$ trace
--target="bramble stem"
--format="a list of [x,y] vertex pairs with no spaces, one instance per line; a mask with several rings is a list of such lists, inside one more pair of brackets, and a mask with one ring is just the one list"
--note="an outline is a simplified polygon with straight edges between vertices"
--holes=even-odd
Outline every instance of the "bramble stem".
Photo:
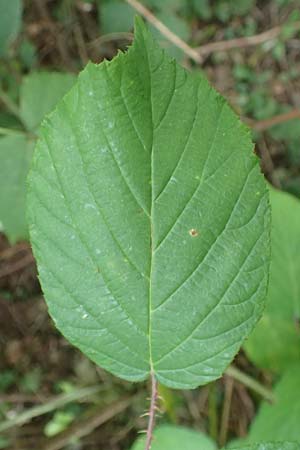
[[152,441],[153,437],[153,432],[155,424],[156,403],[157,401],[158,393],[157,386],[157,382],[153,373],[151,373],[151,396],[149,414],[149,418],[147,431],[146,440],[145,450],[150,450],[151,448]]

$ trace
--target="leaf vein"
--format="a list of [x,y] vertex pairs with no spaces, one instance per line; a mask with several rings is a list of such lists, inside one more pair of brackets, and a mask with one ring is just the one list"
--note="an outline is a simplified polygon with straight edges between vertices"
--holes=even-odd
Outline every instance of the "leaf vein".
[[[62,183],[60,179],[59,173],[55,164],[46,135],[44,135],[45,141],[47,144],[48,153],[53,167],[55,171],[57,179],[61,189],[63,195],[65,199],[65,203],[70,215],[74,224],[74,228],[77,230],[77,234],[83,246],[85,247],[91,261],[95,266],[96,270],[98,267],[93,255],[90,251],[89,247],[82,237],[80,231],[76,225],[67,201],[67,197],[64,191]],[[101,276],[106,285],[107,289],[110,293],[112,297],[117,302],[124,313],[132,323],[135,326],[136,330],[144,335],[144,331],[138,326],[120,301],[113,294],[103,275],[103,271],[101,271]],[[81,156],[79,149],[77,149],[80,155]]]
[[190,339],[200,326],[202,326],[205,321],[214,313],[216,309],[221,303],[226,294],[230,288],[236,280],[240,274],[242,270],[248,259],[252,253],[254,248],[255,248],[257,243],[260,239],[261,236],[258,236],[251,248],[250,252],[247,255],[242,264],[239,268],[236,274],[232,280],[230,281],[218,302],[217,302],[204,318],[190,331],[188,336],[182,341],[178,344],[172,349],[168,351],[168,353],[164,355],[157,361],[154,363],[156,364],[160,363],[164,358],[168,356],[175,351],[180,347],[183,345]]
[[219,130],[220,122],[221,117],[225,103],[223,103],[219,113],[217,123],[211,145],[207,154],[206,160],[202,170],[202,174],[201,179],[193,193],[189,199],[185,204],[183,208],[170,228],[166,234],[162,239],[157,245],[154,251],[156,252],[161,246],[165,241],[178,222],[180,218],[194,197],[197,193],[199,189],[202,185],[202,179],[206,164],[209,158],[209,156],[211,152],[214,147],[216,138],[217,135]]

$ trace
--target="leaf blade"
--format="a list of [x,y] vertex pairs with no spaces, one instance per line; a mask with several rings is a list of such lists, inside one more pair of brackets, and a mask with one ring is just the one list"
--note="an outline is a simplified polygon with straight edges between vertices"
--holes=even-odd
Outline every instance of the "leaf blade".
[[[90,63],[80,75],[78,82],[45,123],[35,156],[30,182],[28,215],[31,226],[31,238],[39,266],[40,277],[52,316],[68,339],[104,368],[126,379],[143,381],[152,370],[160,381],[172,387],[195,387],[220,375],[260,316],[267,283],[269,211],[266,190],[248,133],[225,102],[201,76],[189,74],[159,49],[142,23],[137,22],[135,42],[126,54],[119,54],[113,61],[96,66]],[[203,288],[204,296],[199,296],[199,286]],[[186,309],[185,296],[189,303]]]
[[242,447],[229,447],[233,449],[232,450],[236,449],[237,450],[288,450],[299,450],[300,446],[300,444],[295,442],[290,442],[284,441],[286,442],[264,442]]
[[[212,450],[216,450],[216,444],[207,436],[204,433],[183,427],[176,426],[166,424],[168,425],[163,425],[157,428],[154,433],[152,448],[154,450],[179,450],[183,448],[187,450],[200,450],[198,449]],[[141,438],[136,441],[131,450],[140,450],[144,449],[145,443],[145,438]]]
[[[285,371],[288,366],[300,359],[300,342],[298,324],[300,313],[300,306],[299,299],[300,287],[298,274],[300,261],[299,255],[300,243],[299,237],[300,211],[300,204],[298,199],[286,193],[270,187],[270,197],[272,209],[273,222],[271,239],[272,243],[272,256],[270,268],[270,278],[266,309],[261,320],[245,344],[245,349],[248,355],[258,366],[281,373]],[[263,347],[260,342],[264,342]]]
[[247,442],[252,443],[262,440],[270,440],[283,441],[285,440],[297,442],[300,446],[299,439],[300,396],[298,388],[300,371],[300,366],[295,364],[293,367],[289,367],[284,374],[275,387],[274,392],[276,399],[276,403],[272,404],[265,402],[262,403],[255,419],[251,425]]
[[28,130],[33,131],[37,129],[45,115],[49,113],[55,105],[71,87],[75,81],[75,77],[73,74],[67,73],[44,71],[34,71],[23,78],[21,86],[20,97],[20,112],[24,122]]
[[19,0],[13,0],[8,3],[4,0],[0,0],[0,8],[2,13],[0,20],[0,58],[7,56],[9,49],[10,45],[14,40],[17,36],[20,30],[21,26],[22,6],[22,2]]
[[3,230],[12,244],[21,239],[28,239],[28,231],[25,216],[25,198],[26,194],[25,183],[30,163],[33,150],[33,142],[25,136],[21,135],[3,137],[0,140],[0,156],[1,160],[0,177],[3,182],[0,194],[0,220],[3,226]]

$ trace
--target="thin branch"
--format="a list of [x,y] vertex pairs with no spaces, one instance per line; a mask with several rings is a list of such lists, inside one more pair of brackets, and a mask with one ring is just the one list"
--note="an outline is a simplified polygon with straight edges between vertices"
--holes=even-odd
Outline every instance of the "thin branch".
[[262,166],[264,169],[264,173],[269,176],[270,180],[274,186],[280,189],[282,188],[280,177],[278,177],[277,172],[274,170],[275,168],[271,153],[267,144],[264,135],[260,140],[259,147],[259,151],[262,161]]
[[217,388],[216,382],[212,382],[209,386],[208,408],[209,428],[209,434],[212,439],[216,441],[217,441],[218,437],[218,420],[217,405],[217,401],[216,396],[217,398],[216,386]]
[[97,411],[91,416],[80,422],[76,422],[63,432],[52,438],[46,440],[44,445],[40,447],[43,450],[59,450],[67,446],[72,440],[76,439],[80,439],[91,434],[94,430],[128,408],[131,403],[132,399],[125,398],[125,399],[116,402],[103,410]]
[[[256,46],[265,43],[265,42],[277,39],[280,35],[282,31],[282,26],[277,26],[275,27],[263,32],[256,35],[237,38],[234,39],[208,43],[201,46],[197,48],[198,53],[202,56],[206,56],[214,52],[230,50],[236,48],[244,48],[252,46]],[[300,28],[300,22],[294,22],[295,30]]]
[[21,259],[16,262],[13,264],[3,268],[0,272],[0,279],[10,275],[23,269],[29,265],[34,263],[35,261],[34,257],[33,257],[32,253],[29,253]]
[[140,14],[149,22],[164,36],[173,44],[179,48],[187,55],[198,64],[202,63],[203,59],[199,52],[191,47],[184,41],[174,33],[164,24],[147,8],[138,1],[136,0],[124,0]]
[[219,441],[220,447],[222,447],[226,444],[228,432],[228,429],[230,414],[232,398],[234,382],[234,379],[231,377],[225,377],[225,393],[224,397],[222,414],[221,419],[220,426]]
[[31,421],[32,419],[41,415],[45,414],[62,407],[71,402],[81,400],[84,398],[94,395],[99,392],[103,388],[100,386],[94,386],[90,387],[79,389],[67,394],[60,395],[44,404],[36,406],[32,408],[28,409],[21,413],[5,421],[0,424],[0,433],[16,426],[21,426],[26,423]]
[[51,15],[48,10],[47,1],[43,0],[34,0],[37,9],[40,16],[45,22],[48,25],[50,33],[57,44],[57,48],[60,55],[62,61],[65,66],[73,70],[74,70],[74,65],[68,51],[68,48],[64,39],[58,29],[57,25],[52,19]]
[[229,366],[226,371],[225,373],[229,376],[243,384],[245,386],[254,391],[263,397],[263,398],[271,403],[275,402],[275,397],[273,393],[271,391],[256,380],[241,371],[235,367],[233,366]]
[[146,439],[145,450],[150,450],[153,437],[153,433],[155,424],[155,416],[157,407],[156,403],[157,403],[158,392],[157,387],[157,382],[153,373],[151,375],[151,396],[149,414],[149,418],[147,432]]
[[15,256],[21,252],[26,252],[30,251],[30,247],[28,243],[26,242],[20,242],[10,247],[8,247],[2,250],[0,253],[0,262],[2,262],[1,260],[8,259],[9,259]]
[[[281,34],[284,24],[272,28],[256,35],[209,43],[196,48],[192,48],[184,41],[174,33],[164,24],[147,8],[137,0],[124,0],[130,5],[159,31],[163,35],[173,44],[179,48],[188,56],[198,64],[202,64],[205,56],[206,56],[214,52],[230,50],[234,48],[243,48],[260,45],[260,44],[277,39]],[[300,21],[293,23],[295,31],[300,28]]]
[[50,400],[43,396],[41,397],[36,395],[24,394],[20,394],[16,393],[18,394],[6,394],[0,395],[0,403],[4,402],[11,403],[18,403],[16,404],[25,403],[31,403],[38,404],[46,402],[48,400]]
[[83,66],[87,64],[89,60],[89,56],[87,50],[86,45],[82,31],[80,25],[76,23],[73,30],[75,41],[78,49],[78,53],[80,57]]
[[300,109],[297,108],[282,114],[277,115],[268,119],[263,120],[252,123],[252,128],[257,131],[262,131],[270,128],[273,126],[292,120],[297,118],[300,119]]

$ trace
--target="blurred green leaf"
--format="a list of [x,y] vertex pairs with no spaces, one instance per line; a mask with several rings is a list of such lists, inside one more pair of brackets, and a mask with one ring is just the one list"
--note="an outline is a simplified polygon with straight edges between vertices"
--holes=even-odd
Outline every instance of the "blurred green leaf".
[[[217,448],[215,443],[207,436],[205,434],[188,428],[170,425],[162,425],[155,430],[151,450],[214,450]],[[144,450],[145,441],[145,437],[141,437],[133,446],[131,450]]]
[[38,391],[40,387],[41,383],[41,369],[37,367],[35,369],[27,371],[24,375],[20,381],[19,386],[20,386],[20,390],[25,393],[34,393]]
[[77,413],[70,411],[57,411],[53,416],[53,417],[46,425],[44,429],[44,432],[47,437],[51,437],[65,430],[73,421],[76,417]]
[[236,16],[243,16],[247,14],[254,6],[257,0],[217,0],[215,6],[214,13],[217,18],[223,22],[227,22],[231,17]]
[[265,443],[267,442],[254,444],[247,446],[237,446],[233,445],[228,446],[225,450],[231,448],[229,449],[236,450],[300,450],[300,444],[299,444],[295,442],[286,442],[288,441],[282,442],[273,442]]
[[25,183],[33,151],[34,141],[29,139],[24,135],[18,136],[8,136],[0,138],[0,184],[0,220],[2,231],[3,230],[12,244],[21,239],[26,239],[28,235],[27,227],[25,219]]
[[277,101],[266,91],[262,89],[257,89],[253,88],[255,89],[246,97],[246,101],[244,105],[244,112],[249,115],[253,116],[256,120],[261,120],[269,118],[275,115],[278,111],[279,106]]
[[25,68],[30,69],[34,66],[37,61],[36,48],[28,39],[24,39],[21,44],[19,50],[19,55],[22,62]]
[[272,127],[269,132],[273,139],[283,142],[287,151],[288,159],[291,165],[300,165],[300,132],[299,119],[295,119],[277,125]]
[[277,61],[281,61],[285,54],[285,46],[284,42],[278,41],[277,41],[272,50],[272,54],[275,60]]
[[8,369],[6,370],[2,370],[0,373],[0,391],[5,392],[9,387],[15,383],[16,379],[16,373],[12,370]]
[[16,116],[11,113],[9,113],[5,111],[0,111],[0,128],[5,128],[11,130],[16,129],[20,129],[21,124],[20,123],[16,117]]
[[272,255],[270,270],[269,286],[266,309],[262,318],[245,344],[246,351],[251,360],[260,367],[278,371],[284,371],[288,365],[300,360],[300,231],[300,201],[288,194],[271,188],[270,195],[272,210],[272,221],[273,225],[271,237]]
[[286,371],[274,390],[276,401],[274,404],[263,402],[251,426],[247,443],[255,443],[263,440],[282,441],[284,440],[300,442],[299,426],[300,422],[300,391],[299,387],[300,373],[300,366],[298,365]]
[[56,383],[55,387],[58,392],[66,394],[70,394],[75,391],[76,391],[76,386],[71,382],[67,380],[60,380]]
[[11,445],[11,444],[9,439],[5,437],[1,436],[0,437],[0,448],[1,450],[4,449],[9,448],[7,447]]
[[0,57],[4,57],[7,53],[10,45],[16,37],[19,31],[21,26],[22,4],[21,0],[0,0]]
[[[282,174],[281,173],[280,169],[278,169],[276,175],[276,177],[279,171],[279,175],[281,175],[283,175],[281,181],[282,185],[286,191],[293,195],[298,197],[299,199],[300,197],[300,175],[291,176],[289,172],[285,169]],[[286,173],[286,175],[284,178],[284,173]],[[299,146],[298,148],[298,154],[299,152]],[[280,176],[278,177],[280,180]]]
[[193,0],[191,1],[194,12],[201,18],[207,20],[211,18],[212,14],[212,7],[209,0]]
[[159,396],[161,397],[163,404],[165,413],[173,424],[177,422],[177,418],[176,409],[181,405],[183,400],[181,396],[178,396],[178,392],[165,386],[161,384],[158,387]]
[[24,122],[29,130],[33,131],[37,129],[41,122],[44,116],[52,110],[56,104],[62,97],[72,86],[76,79],[75,75],[67,73],[51,72],[32,72],[23,79],[20,94],[20,111]]
[[252,68],[244,64],[236,64],[233,69],[233,73],[234,77],[237,81],[246,81],[251,82],[255,79],[256,75]]
[[129,5],[122,0],[110,0],[105,2],[103,1],[98,1],[99,21],[100,19],[101,29],[103,34],[113,33],[118,32],[130,31],[133,27],[134,23],[134,18],[136,13],[134,9]]
[[[0,138],[0,178],[1,182],[0,197],[0,223],[2,231],[4,231],[11,243],[13,243],[21,239],[27,239],[28,235],[25,217],[25,183],[31,159],[33,149],[35,141],[34,137],[20,133],[20,135],[8,136]],[[38,127],[45,114],[49,112],[55,105],[58,101],[74,83],[75,76],[71,74],[52,72],[33,72],[23,79],[20,92],[20,115],[28,130],[35,131]]]

